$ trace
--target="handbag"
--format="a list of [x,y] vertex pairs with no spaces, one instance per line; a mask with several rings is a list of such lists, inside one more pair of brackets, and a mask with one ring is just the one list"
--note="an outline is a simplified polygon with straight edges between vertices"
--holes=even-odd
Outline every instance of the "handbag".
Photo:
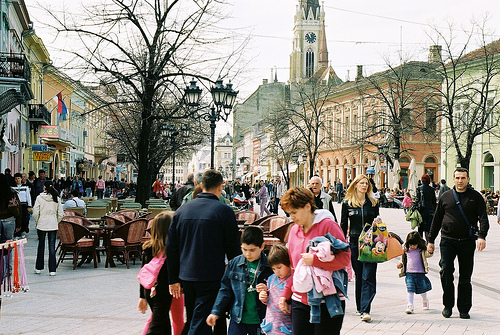
[[16,218],[20,217],[21,215],[21,207],[19,199],[17,195],[17,193],[14,198],[9,200],[8,209],[11,214]]
[[165,261],[166,257],[153,257],[152,260],[141,268],[137,277],[140,283],[144,288],[149,289],[153,288],[157,281],[158,275]]
[[473,240],[477,240],[479,231],[477,226],[472,226],[469,221],[465,214],[457,195],[455,189],[453,189],[453,194],[457,205],[465,221],[469,228],[469,238],[471,238]]
[[388,260],[387,255],[387,247],[389,238],[388,234],[387,225],[383,223],[380,217],[374,219],[373,224],[366,224],[359,239],[359,256],[357,260],[367,262],[384,262]]
[[402,245],[402,240],[395,234],[391,232],[390,234],[389,232],[389,237],[387,247],[387,260],[389,260],[399,256],[403,255],[404,251]]

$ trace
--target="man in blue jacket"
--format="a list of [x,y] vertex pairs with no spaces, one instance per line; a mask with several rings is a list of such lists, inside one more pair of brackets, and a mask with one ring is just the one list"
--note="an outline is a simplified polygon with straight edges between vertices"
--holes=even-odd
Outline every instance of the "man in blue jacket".
[[186,203],[176,211],[169,230],[167,245],[167,263],[169,275],[170,291],[175,298],[180,296],[182,287],[184,294],[187,317],[186,326],[189,330],[189,335],[197,335],[212,334],[212,330],[205,322],[215,301],[225,269],[225,256],[230,260],[241,253],[240,249],[236,219],[232,209],[218,200],[221,195],[223,186],[223,178],[219,171],[209,170],[202,175],[202,192],[193,200]]

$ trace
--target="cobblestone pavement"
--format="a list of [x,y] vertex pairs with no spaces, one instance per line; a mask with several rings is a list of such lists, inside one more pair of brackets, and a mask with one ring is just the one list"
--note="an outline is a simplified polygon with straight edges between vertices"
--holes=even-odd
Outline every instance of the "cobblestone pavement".
[[[65,261],[58,267],[56,277],[50,277],[46,269],[39,275],[33,274],[37,242],[36,234],[31,232],[26,247],[26,262],[30,291],[2,297],[0,328],[0,334],[140,334],[148,317],[139,313],[136,309],[138,297],[138,283],[136,278],[140,265],[131,265],[129,269],[120,264],[115,268],[105,268],[102,258],[98,268],[94,269],[92,264],[85,264],[73,271],[70,261]],[[470,321],[458,318],[458,312],[455,307],[451,319],[446,319],[441,316],[441,296],[442,292],[439,279],[439,248],[429,262],[430,270],[429,277],[434,288],[429,294],[431,310],[421,311],[420,296],[415,296],[415,314],[409,315],[404,314],[406,306],[406,291],[403,279],[398,278],[397,259],[379,265],[377,277],[377,293],[372,308],[372,323],[363,323],[354,313],[354,284],[349,285],[349,296],[342,334],[492,334],[497,333],[500,325],[500,285],[498,281],[499,272],[497,265],[500,258],[500,228],[495,217],[490,216],[491,227],[485,251],[476,253],[473,280],[473,304]],[[404,219],[403,211],[396,209],[381,209],[381,214],[389,229],[405,237],[409,229],[409,224]],[[337,213],[340,214],[340,206],[335,204]]]

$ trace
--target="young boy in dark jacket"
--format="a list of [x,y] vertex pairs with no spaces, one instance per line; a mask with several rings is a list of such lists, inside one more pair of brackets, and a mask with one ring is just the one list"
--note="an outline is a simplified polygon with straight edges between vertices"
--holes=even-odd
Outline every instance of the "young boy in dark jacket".
[[221,287],[211,312],[207,319],[207,324],[213,327],[219,317],[224,316],[224,312],[228,309],[229,305],[232,301],[232,305],[230,313],[231,319],[228,331],[228,335],[239,334],[260,334],[260,325],[265,315],[266,306],[258,299],[259,292],[267,289],[265,282],[273,272],[267,263],[267,258],[263,251],[264,247],[263,232],[259,227],[254,226],[250,226],[242,233],[241,242],[242,255],[236,257],[230,261],[221,281]]

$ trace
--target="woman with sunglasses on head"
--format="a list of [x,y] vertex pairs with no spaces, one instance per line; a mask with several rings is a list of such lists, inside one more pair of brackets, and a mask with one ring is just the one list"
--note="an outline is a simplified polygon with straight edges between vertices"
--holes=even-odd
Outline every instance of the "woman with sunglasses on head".
[[366,175],[358,175],[350,185],[346,192],[345,197],[342,203],[341,227],[346,238],[348,237],[351,251],[351,262],[355,275],[355,291],[357,314],[361,315],[361,320],[367,322],[371,321],[370,311],[372,302],[376,293],[376,277],[377,263],[369,262],[363,262],[358,260],[359,252],[359,238],[366,224],[371,224],[375,218],[379,215],[379,209],[377,201],[373,196],[373,192],[372,185]]

